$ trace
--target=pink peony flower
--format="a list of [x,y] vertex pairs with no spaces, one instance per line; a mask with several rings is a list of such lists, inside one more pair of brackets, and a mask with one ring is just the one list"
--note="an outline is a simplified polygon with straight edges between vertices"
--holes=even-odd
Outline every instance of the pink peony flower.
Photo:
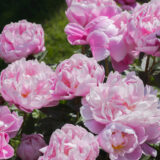
[[114,68],[120,72],[121,72],[129,67],[127,66],[132,63],[134,58],[137,54],[134,50],[135,46],[134,41],[130,38],[128,36],[127,29],[127,25],[129,21],[131,15],[127,12],[123,12],[120,14],[115,16],[110,19],[104,16],[101,16],[93,20],[84,28],[79,25],[75,23],[71,23],[66,26],[65,31],[67,35],[68,41],[73,45],[80,45],[89,44],[92,52],[93,57],[98,61],[102,60],[106,58],[110,55],[111,57],[112,63]]
[[6,61],[7,62],[13,62],[13,61],[21,59],[22,57],[26,57],[30,55],[31,54],[36,54],[40,52],[45,50],[44,43],[44,32],[42,26],[37,24],[28,22],[26,20],[22,20],[16,23],[12,23],[5,26],[1,34],[0,35],[0,57]]
[[9,142],[9,137],[7,133],[1,132],[0,133],[0,160],[8,159],[14,156],[14,151],[12,147],[8,144]]
[[98,143],[96,139],[91,133],[87,132],[84,128],[77,126],[76,126],[69,124],[64,125],[61,130],[59,129],[58,129],[52,134],[49,145],[41,150],[44,152],[44,156],[40,157],[39,160],[77,160],[75,159],[82,160],[95,160],[99,153],[99,148]]
[[66,10],[66,15],[68,19],[71,23],[76,23],[82,26],[83,26],[87,25],[90,21],[99,16],[106,16],[110,18],[111,17],[115,15],[120,13],[121,11],[120,6],[119,8],[113,0],[66,0],[68,7],[67,12]]
[[[100,145],[105,151],[109,153],[110,157],[111,160],[138,160],[141,158],[142,154],[142,150],[140,146],[141,143],[143,143],[142,135],[138,135],[133,129],[124,125],[117,123],[110,123],[98,136],[98,140]],[[140,133],[139,131],[138,133]]]
[[70,99],[76,96],[85,96],[89,91],[92,86],[96,86],[100,84],[99,83],[103,82],[104,78],[104,68],[97,63],[93,58],[89,58],[81,54],[74,54],[72,57],[60,63],[57,68],[55,72],[57,77],[55,85],[53,85],[53,96],[56,97],[57,95],[57,99]]
[[132,10],[135,6],[136,8],[136,3],[137,5],[136,0],[114,0],[121,5],[123,9],[130,10]]
[[44,107],[48,105],[53,105],[51,106],[57,105],[58,101],[54,101],[51,91],[51,87],[52,83],[51,82],[51,78],[55,77],[55,73],[44,63],[42,62],[40,63],[36,60],[32,60],[26,61],[25,59],[21,59],[11,64],[5,69],[1,72],[0,83],[0,91],[2,95],[5,100],[14,104],[20,108],[22,110],[29,112],[33,111],[34,109],[38,109]]
[[11,138],[15,137],[15,136],[17,132],[20,128],[22,124],[23,120],[23,117],[22,116],[18,116],[15,112],[11,113],[7,106],[0,106],[0,132],[4,132],[8,133]]
[[144,153],[148,155],[156,156],[156,151],[147,145],[150,144],[154,144],[160,142],[160,110],[158,109],[159,105],[159,100],[156,96],[156,92],[152,88],[148,86],[144,87],[143,82],[132,72],[128,74],[125,78],[122,78],[121,75],[116,72],[109,75],[106,83],[102,84],[97,87],[93,87],[90,92],[82,101],[83,106],[81,109],[81,114],[84,120],[85,126],[93,132],[97,134],[101,134],[107,125],[114,123],[119,123],[132,128],[136,133],[138,137],[139,133],[143,139],[143,144],[141,141],[140,146]]
[[30,135],[23,135],[21,140],[21,144],[19,146],[17,150],[17,156],[23,160],[36,160],[42,155],[40,151],[38,150],[46,146],[46,144],[44,140],[42,135],[38,134],[32,134]]
[[149,55],[158,56],[160,56],[160,37],[159,39],[160,33],[160,1],[158,0],[152,0],[151,2],[147,3],[144,4],[135,8],[133,12],[132,18],[129,24],[128,31],[129,34],[136,44],[137,47],[136,48],[139,52],[143,52]]
[[[108,77],[107,82],[91,89],[89,94],[82,100],[83,107],[81,109],[81,113],[85,120],[85,123],[88,127],[90,124],[90,122],[95,121],[100,124],[105,125],[111,122],[120,121],[127,121],[131,120],[135,118],[137,119],[139,123],[144,121],[144,118],[148,118],[146,122],[150,123],[149,118],[144,114],[149,114],[150,111],[152,111],[150,116],[152,119],[151,121],[155,122],[158,120],[156,116],[158,114],[160,114],[160,110],[157,108],[159,104],[158,98],[156,96],[152,91],[151,87],[144,87],[143,82],[136,76],[134,72],[129,73],[125,78],[122,78],[120,74],[116,72],[114,73],[110,73]],[[141,115],[139,118],[138,119],[137,115]],[[142,114],[143,111],[143,117],[141,114]]]

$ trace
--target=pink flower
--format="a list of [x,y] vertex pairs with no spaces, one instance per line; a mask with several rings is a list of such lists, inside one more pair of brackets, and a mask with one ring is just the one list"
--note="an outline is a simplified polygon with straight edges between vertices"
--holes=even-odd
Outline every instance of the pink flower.
[[95,160],[99,153],[99,147],[98,143],[96,139],[91,133],[87,132],[84,128],[78,126],[70,125],[72,124],[67,124],[63,126],[61,130],[59,129],[56,130],[52,135],[50,141],[49,146],[41,150],[44,152],[44,156],[39,158],[39,160],[84,160]]
[[115,15],[120,13],[121,11],[121,10],[116,4],[113,0],[66,0],[68,7],[67,12],[66,10],[66,15],[70,22],[72,23],[76,23],[82,26],[83,26],[87,25],[90,21],[99,16],[106,16],[110,18],[111,17]]
[[147,145],[150,144],[154,144],[160,142],[160,110],[158,109],[159,105],[159,100],[156,96],[156,92],[152,88],[148,86],[144,87],[143,82],[132,72],[128,74],[125,78],[122,78],[121,75],[116,72],[109,75],[106,83],[102,84],[97,87],[93,87],[88,95],[84,98],[82,102],[83,106],[81,109],[81,114],[83,118],[85,123],[86,128],[87,127],[93,132],[97,134],[101,134],[107,125],[109,125],[112,123],[119,123],[132,128],[136,133],[138,137],[139,133],[143,139],[143,144],[141,141],[140,146],[144,153],[148,155],[156,156],[156,151]]
[[[146,123],[154,123],[158,121],[159,120],[158,115],[160,114],[160,110],[158,109],[159,103],[158,99],[152,90],[151,87],[144,87],[143,83],[134,73],[134,72],[129,73],[125,78],[122,78],[120,74],[116,72],[114,73],[110,73],[108,77],[107,82],[91,89],[89,94],[82,100],[83,107],[81,109],[81,113],[84,118],[85,122],[85,125],[90,128],[90,126],[92,131],[95,129],[96,125],[94,127],[94,122],[99,123],[102,128],[107,124],[111,122],[120,121],[125,121],[129,121],[134,123],[134,118],[137,119],[138,123],[145,122],[146,117],[147,118]],[[150,112],[151,122],[149,122],[148,116]],[[93,131],[96,132],[100,132],[97,130]],[[102,130],[101,128],[100,131]]]
[[136,5],[136,0],[114,0],[117,2],[121,5],[123,9],[130,10],[132,10]]
[[[105,151],[109,153],[110,157],[111,160],[138,160],[141,158],[142,154],[142,150],[140,146],[141,143],[143,143],[141,135],[139,135],[131,128],[121,124],[117,123],[110,123],[98,136],[98,140],[100,145]],[[140,133],[139,131],[138,133]]]
[[147,3],[144,4],[135,8],[133,12],[132,18],[129,24],[128,31],[128,32],[136,44],[137,47],[136,48],[139,52],[143,52],[149,55],[158,56],[160,56],[160,37],[159,39],[160,33],[160,1],[158,0],[152,0],[151,2]]
[[66,26],[65,31],[67,35],[68,41],[73,45],[80,45],[89,44],[92,52],[93,57],[98,61],[102,60],[106,58],[110,55],[111,57],[112,63],[114,68],[120,72],[121,72],[129,67],[127,66],[132,63],[134,58],[137,54],[134,50],[135,46],[134,41],[128,37],[127,26],[130,18],[130,14],[127,12],[123,12],[120,14],[115,16],[110,19],[104,16],[101,16],[93,20],[84,28],[81,26],[75,23],[71,23]]
[[[98,136],[98,140],[100,145],[105,151],[109,153],[110,157],[111,160],[139,160],[142,154],[142,153],[146,155],[151,155],[156,158],[157,152],[157,151],[149,146],[148,144],[159,143],[160,141],[160,132],[159,134],[160,129],[160,125],[151,125],[147,127],[145,127],[141,125],[138,126],[130,124],[126,125],[119,123],[111,123],[105,127],[99,134]],[[134,118],[134,120],[136,124],[136,120]],[[158,121],[157,124],[159,123]]]
[[0,91],[2,95],[5,100],[14,104],[22,110],[29,112],[33,111],[34,109],[38,109],[44,107],[48,105],[53,105],[51,106],[57,105],[58,101],[54,101],[51,91],[51,87],[52,83],[51,82],[51,78],[55,77],[55,73],[46,64],[42,62],[40,63],[36,60],[32,60],[26,61],[25,59],[21,59],[11,64],[5,69],[1,72],[0,87]]
[[44,43],[44,32],[42,26],[37,24],[28,22],[26,20],[22,20],[16,23],[11,23],[5,26],[1,34],[0,35],[0,57],[6,61],[7,62],[12,62],[16,60],[23,58],[21,57],[26,57],[30,55],[31,54],[36,54],[40,52],[45,50]]
[[19,146],[17,150],[17,156],[23,160],[36,160],[42,155],[40,151],[38,150],[46,146],[46,144],[44,140],[42,135],[38,134],[32,134],[30,135],[23,135],[21,140],[21,144]]
[[93,58],[89,58],[81,54],[74,54],[72,57],[62,62],[57,66],[56,73],[57,79],[55,85],[53,85],[53,96],[56,97],[57,95],[57,99],[70,99],[76,96],[85,96],[89,91],[92,86],[96,86],[100,84],[99,83],[103,82],[104,78],[104,68],[97,63]]
[[8,144],[9,142],[9,137],[7,133],[1,132],[0,133],[0,158],[1,160],[8,159],[14,156],[14,151],[12,147]]
[[15,137],[15,136],[17,132],[20,128],[22,124],[23,120],[23,117],[17,115],[15,112],[11,113],[7,106],[0,106],[0,132],[4,132],[8,133],[11,138]]
[[23,120],[23,118],[18,116],[15,112],[11,113],[7,106],[0,106],[0,159],[7,159],[11,158],[14,154],[14,149],[7,143],[9,143],[9,139],[15,137],[15,136],[17,132],[20,128],[22,124]]

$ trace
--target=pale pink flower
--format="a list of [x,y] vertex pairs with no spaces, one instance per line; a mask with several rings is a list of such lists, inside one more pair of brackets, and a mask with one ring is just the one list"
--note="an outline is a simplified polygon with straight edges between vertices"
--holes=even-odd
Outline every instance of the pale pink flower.
[[9,142],[9,137],[7,133],[1,132],[0,133],[0,160],[8,159],[14,156],[14,149],[8,144]]
[[[107,82],[91,89],[89,94],[82,100],[83,107],[81,109],[81,113],[84,118],[86,126],[91,127],[94,131],[94,122],[99,123],[102,128],[107,124],[111,122],[120,121],[133,121],[134,123],[134,118],[136,118],[138,122],[136,123],[155,123],[158,119],[158,115],[160,114],[160,110],[158,109],[159,103],[158,99],[155,94],[152,93],[151,87],[144,87],[144,85],[142,81],[136,76],[134,72],[129,73],[125,78],[122,78],[120,74],[116,72],[114,73],[110,73],[108,77]],[[149,113],[150,113],[151,122],[149,118],[148,117]],[[95,132],[100,132],[97,130],[95,130]],[[146,118],[148,118],[148,122],[146,119]],[[141,115],[142,113],[143,111],[143,115]],[[137,116],[140,115],[142,116]]]
[[42,135],[38,134],[33,134],[29,135],[22,135],[21,143],[20,144],[17,150],[17,156],[23,160],[36,160],[43,154],[38,150],[46,146],[46,144],[44,140]]
[[[108,152],[111,160],[138,160],[141,158],[142,154],[142,150],[140,146],[143,141],[144,136],[138,129],[137,133],[131,128],[127,126],[117,123],[110,123],[98,136],[98,140],[101,147],[107,152]],[[142,135],[143,137],[143,138],[141,137]],[[138,133],[140,134],[137,134]]]
[[160,36],[160,1],[158,0],[152,0],[152,1],[148,3],[144,3],[144,4],[135,8],[133,12],[132,18],[129,24],[128,28],[128,32],[129,34],[136,44],[137,47],[136,48],[139,52],[143,52],[149,55],[158,56],[160,56]]
[[49,145],[45,148],[41,149],[42,152],[43,150],[44,156],[40,157],[39,160],[95,160],[99,153],[99,146],[97,140],[93,135],[83,128],[79,126],[75,126],[70,124],[66,124],[61,129],[58,129],[52,134]]
[[[117,122],[132,128],[136,133],[140,128],[143,133],[143,138],[144,136],[143,143],[141,143],[141,148],[145,154],[149,155],[156,156],[156,151],[146,144],[154,144],[160,142],[160,110],[158,109],[159,105],[159,100],[156,95],[156,92],[152,88],[148,86],[144,87],[143,82],[136,76],[134,72],[129,73],[126,77],[122,78],[122,76],[116,72],[109,75],[106,83],[102,84],[97,87],[93,87],[90,92],[82,101],[83,106],[81,109],[81,114],[83,118],[85,123],[86,128],[87,127],[93,132],[97,134],[101,133],[106,126],[107,125],[114,122]],[[139,132],[135,134],[139,134]]]
[[6,61],[7,62],[12,62],[16,60],[23,58],[21,57],[26,57],[30,55],[31,54],[36,54],[40,52],[45,50],[44,43],[44,32],[42,26],[38,24],[27,22],[26,20],[22,20],[16,23],[11,23],[5,26],[1,34],[0,35],[0,57]]
[[80,45],[89,44],[92,52],[93,57],[98,61],[102,60],[106,58],[110,55],[111,57],[112,63],[114,68],[120,72],[121,72],[129,67],[127,66],[132,63],[134,58],[137,54],[134,50],[135,46],[134,41],[130,38],[128,37],[127,28],[128,23],[130,18],[130,14],[127,12],[123,12],[120,14],[115,16],[110,19],[104,16],[101,16],[91,21],[87,26],[83,28],[83,27],[75,23],[71,23],[66,26],[65,31],[67,35],[68,41],[73,45]]
[[23,57],[23,59],[16,61],[8,66],[8,67],[1,72],[0,81],[0,91],[2,95],[2,96],[5,100],[14,104],[22,110],[29,112],[33,111],[35,109],[39,109],[46,106],[50,105],[55,106],[53,105],[57,105],[58,101],[54,101],[54,99],[51,92],[52,83],[51,82],[51,78],[55,77],[55,74],[49,66],[48,66],[43,62],[40,63],[36,60],[32,60],[26,61]]
[[13,138],[16,134],[20,128],[22,124],[23,120],[23,117],[21,116],[19,116],[14,112],[11,113],[7,106],[0,106],[0,132],[4,132],[8,133],[11,138]]
[[[99,134],[98,137],[98,141],[100,145],[105,151],[109,153],[110,157],[111,160],[139,160],[142,154],[142,153],[146,155],[151,155],[156,158],[157,153],[158,152],[147,144],[152,144],[159,143],[160,141],[160,135],[159,130],[160,132],[160,125],[158,121],[157,124],[151,125],[146,127],[146,126],[134,124],[133,123],[125,125],[122,123],[111,123],[104,128]],[[135,123],[138,123],[138,120],[134,119]]]
[[120,13],[121,11],[120,6],[119,8],[113,0],[66,0],[68,7],[67,12],[66,10],[66,15],[68,19],[71,23],[76,23],[82,26],[83,26],[87,25],[90,21],[99,16],[106,16],[110,18],[111,17],[115,15]]
[[85,55],[79,54],[74,54],[73,56],[66,60],[65,60],[58,65],[55,72],[56,72],[57,80],[56,78],[56,83],[53,84],[53,96],[56,97],[57,95],[57,99],[70,99],[76,96],[84,96],[89,92],[91,87],[99,85],[99,83],[102,83],[104,79],[104,68],[97,63],[95,59],[86,57]]

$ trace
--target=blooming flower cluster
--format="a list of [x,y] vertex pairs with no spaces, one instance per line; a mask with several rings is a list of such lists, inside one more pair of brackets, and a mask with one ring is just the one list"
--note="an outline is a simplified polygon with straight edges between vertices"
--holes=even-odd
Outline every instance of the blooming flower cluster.
[[103,16],[98,17],[93,20],[84,28],[77,24],[73,23],[68,24],[66,28],[65,27],[65,31],[68,35],[68,39],[71,44],[88,44],[90,45],[93,56],[97,61],[107,58],[110,54],[113,66],[116,70],[117,70],[121,72],[129,66],[127,65],[132,63],[135,56],[136,56],[136,52],[132,52],[135,46],[134,44],[130,45],[130,42],[126,41],[127,34],[127,30],[126,27],[128,22],[130,18],[130,14],[127,12],[123,12],[118,15],[114,16],[111,20],[107,17]]
[[55,72],[48,66],[44,62],[40,63],[37,61],[31,60],[27,61],[24,59],[19,60],[11,64],[5,69],[2,72],[0,78],[0,92],[5,100],[16,105],[19,108],[27,112],[31,112],[35,109],[39,109],[43,107],[52,106],[57,105],[59,100],[70,99],[76,96],[85,96],[89,92],[91,87],[99,85],[99,83],[103,82],[104,78],[104,68],[97,63],[93,58],[88,58],[81,54],[75,54],[69,59],[64,61],[58,65]]
[[[109,56],[111,57],[112,64],[115,70],[121,72],[128,68],[129,64],[133,63],[134,58],[141,52],[145,52],[147,54],[155,56],[159,56],[159,39],[160,17],[159,19],[160,1],[158,0],[153,0],[150,2],[142,5],[138,5],[130,13],[125,11],[121,11],[120,13],[117,13],[110,17],[106,15],[99,15],[94,18],[88,22],[85,26],[80,25],[78,22],[72,21],[66,26],[65,31],[67,35],[69,42],[73,45],[84,45],[89,44],[92,52],[93,57],[98,61],[102,60]],[[87,0],[87,4],[91,4],[91,2]],[[75,9],[75,11],[78,15],[79,12]],[[125,3],[124,1],[120,1],[120,3]],[[74,9],[74,5],[70,4]],[[111,7],[113,5],[107,5]],[[86,11],[89,15],[90,13]]]
[[1,34],[0,35],[0,57],[6,61],[7,62],[12,62],[21,58],[29,56],[31,54],[36,54],[40,52],[45,50],[44,43],[44,33],[43,29],[40,25],[33,23],[27,22],[26,20],[22,20],[16,23],[12,23],[5,26]]
[[122,78],[118,72],[114,73],[110,73],[108,77],[107,82],[97,87],[93,87],[90,92],[82,101],[83,106],[81,109],[81,113],[83,117],[85,122],[85,126],[93,132],[98,134],[98,140],[100,145],[104,150],[110,154],[110,159],[113,160],[131,160],[129,159],[137,160],[141,158],[142,152],[148,155],[156,156],[156,151],[147,144],[154,144],[160,142],[160,110],[158,109],[159,105],[159,100],[156,96],[156,92],[152,88],[148,86],[144,87],[143,83],[133,72],[129,73],[126,77]]
[[0,159],[6,159],[11,158],[14,154],[14,149],[8,144],[10,139],[11,138],[15,137],[16,134],[19,129],[20,128],[23,121],[23,118],[18,116],[15,112],[11,113],[7,106],[0,106]]
[[[148,3],[140,5],[134,0],[66,0],[67,6],[66,15],[70,23],[66,26],[65,30],[69,42],[73,45],[89,45],[93,56],[90,58],[83,54],[78,53],[59,63],[54,70],[43,62],[38,62],[38,60],[26,60],[25,58],[31,54],[36,54],[45,50],[44,43],[44,33],[41,26],[24,20],[6,25],[0,35],[0,57],[7,62],[14,62],[0,72],[0,94],[6,102],[6,106],[0,106],[0,160],[8,159],[14,156],[14,149],[9,143],[10,139],[15,137],[23,122],[23,117],[19,116],[16,112],[11,112],[8,106],[16,105],[16,111],[25,114],[25,119],[48,118],[53,118],[52,112],[49,117],[44,113],[41,117],[41,111],[32,112],[36,109],[56,106],[60,103],[59,107],[60,111],[62,103],[66,107],[72,103],[71,99],[78,98],[82,98],[80,106],[80,113],[75,114],[69,113],[72,117],[61,129],[57,129],[52,133],[49,144],[47,146],[42,134],[37,134],[37,131],[33,131],[31,135],[26,135],[23,126],[18,135],[22,140],[16,152],[17,156],[23,160],[94,160],[98,157],[100,148],[109,154],[110,160],[139,160],[142,156],[142,154],[157,157],[157,151],[151,146],[160,143],[160,102],[156,92],[151,86],[145,85],[135,72],[124,72],[124,77],[119,73],[127,69],[129,64],[132,64],[135,58],[143,51],[148,56],[146,63],[146,72],[145,74],[148,80],[152,70],[148,70],[149,67],[154,68],[157,60],[153,58],[153,62],[151,65],[148,59],[152,56],[160,56],[160,0],[152,0]],[[105,68],[96,62],[106,59],[109,55],[113,67],[117,72],[111,72],[105,77]],[[84,125],[90,132],[78,125],[68,124],[74,122],[78,124],[84,122]],[[33,127],[39,127],[39,123],[34,123]],[[60,100],[70,100],[69,103]],[[52,119],[53,123],[57,123],[57,121]],[[119,7],[116,2],[121,5]],[[50,129],[54,129],[49,125]],[[59,115],[57,115],[59,122]],[[42,131],[41,133],[46,134]],[[22,112],[27,112],[28,114]]]

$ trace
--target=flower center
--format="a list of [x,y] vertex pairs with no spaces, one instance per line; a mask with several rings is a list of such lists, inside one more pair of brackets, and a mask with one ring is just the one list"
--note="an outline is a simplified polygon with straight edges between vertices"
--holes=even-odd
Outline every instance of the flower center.
[[30,93],[29,91],[24,91],[26,92],[21,93],[21,96],[25,98],[27,98]]
[[117,146],[114,146],[112,143],[112,147],[116,150],[119,150],[123,148],[125,146],[123,144],[125,143],[123,143]]

